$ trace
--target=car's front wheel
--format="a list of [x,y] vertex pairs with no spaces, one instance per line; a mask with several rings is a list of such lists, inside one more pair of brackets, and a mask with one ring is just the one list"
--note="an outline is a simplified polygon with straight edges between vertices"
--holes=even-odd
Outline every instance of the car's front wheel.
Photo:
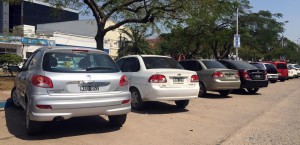
[[231,90],[220,90],[218,91],[221,96],[228,96],[231,92]]
[[122,114],[124,115],[118,115],[108,116],[110,125],[118,127],[120,127],[126,122],[127,114]]
[[137,89],[136,90],[135,88],[131,90],[131,105],[132,109],[136,110],[140,110],[144,108],[144,102],[142,100],[140,93]]
[[254,94],[258,92],[259,88],[247,88],[247,90],[250,94]]
[[175,101],[175,103],[177,107],[182,109],[187,108],[185,107],[189,104],[189,100],[177,100],[179,101]]
[[278,81],[276,80],[273,80],[269,82],[273,83],[276,83]]
[[30,114],[29,103],[27,103],[26,108],[26,130],[28,135],[35,135],[39,133],[42,129],[42,122],[39,122],[30,120]]

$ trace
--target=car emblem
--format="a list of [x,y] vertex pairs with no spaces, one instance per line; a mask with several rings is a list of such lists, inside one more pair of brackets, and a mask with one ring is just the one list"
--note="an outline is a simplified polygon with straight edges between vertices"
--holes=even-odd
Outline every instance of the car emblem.
[[181,74],[176,74],[179,76],[181,76]]
[[91,80],[91,75],[87,75],[86,78],[87,76],[87,80]]

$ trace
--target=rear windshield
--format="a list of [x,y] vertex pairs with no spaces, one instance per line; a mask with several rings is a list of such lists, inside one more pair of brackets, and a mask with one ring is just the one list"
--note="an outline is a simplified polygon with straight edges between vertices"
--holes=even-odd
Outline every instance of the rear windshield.
[[56,72],[83,73],[81,72],[90,73],[102,73],[117,72],[121,71],[119,69],[113,60],[107,55],[106,54],[82,52],[78,53],[78,52],[74,53],[68,52],[49,52],[44,55],[43,64],[43,68],[45,71]]
[[277,69],[287,69],[287,65],[283,63],[278,63],[277,65]]
[[165,57],[143,57],[143,60],[145,64],[147,70],[148,69],[161,69],[166,68],[179,69],[183,69],[181,65],[178,62],[171,58]]
[[258,68],[246,62],[242,61],[230,61],[230,63],[231,63],[238,69],[258,69]]
[[249,63],[252,65],[260,69],[264,69],[263,70],[265,69],[262,64],[256,63]]
[[265,65],[267,69],[267,73],[277,73],[277,71],[276,67],[272,64],[265,64]]
[[206,66],[207,69],[221,68],[225,68],[226,70],[226,67],[221,63],[217,61],[210,60],[206,60],[201,62]]

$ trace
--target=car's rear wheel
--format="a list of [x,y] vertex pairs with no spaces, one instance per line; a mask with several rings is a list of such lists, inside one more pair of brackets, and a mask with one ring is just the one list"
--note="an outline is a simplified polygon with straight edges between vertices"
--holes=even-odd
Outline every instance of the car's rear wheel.
[[179,101],[175,101],[175,103],[177,107],[182,109],[187,108],[185,107],[189,104],[189,100],[177,100]]
[[140,110],[144,108],[144,103],[141,98],[140,92],[136,89],[135,88],[131,90],[131,105],[132,109],[136,110]]
[[11,100],[12,100],[14,105],[18,108],[20,108],[20,105],[18,101],[18,96],[16,90],[16,88],[14,87],[11,92]]
[[284,79],[280,79],[281,82],[284,82],[286,80]]
[[206,95],[206,90],[204,84],[201,82],[199,83],[200,87],[199,95],[197,96],[202,97]]
[[276,80],[273,80],[269,82],[273,83],[276,83],[278,81]]
[[26,108],[26,130],[28,135],[36,135],[41,132],[43,125],[42,127],[42,122],[39,122],[30,120],[30,115],[29,104],[27,101]]
[[231,92],[231,90],[220,90],[218,91],[221,96],[228,96]]
[[247,88],[248,93],[253,94],[258,93],[256,92],[260,89],[258,88]]
[[118,127],[120,127],[126,122],[127,114],[122,114],[124,115],[118,115],[108,116],[110,125]]

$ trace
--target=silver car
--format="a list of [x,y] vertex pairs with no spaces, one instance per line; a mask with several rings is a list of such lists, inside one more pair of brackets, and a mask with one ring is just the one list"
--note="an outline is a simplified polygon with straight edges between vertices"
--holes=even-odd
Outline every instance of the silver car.
[[39,132],[42,127],[42,123],[48,121],[59,121],[68,119],[74,117],[100,115],[108,115],[110,124],[114,126],[121,126],[125,123],[127,115],[131,110],[130,95],[127,78],[119,69],[115,63],[105,52],[93,49],[81,49],[69,47],[50,47],[46,48],[41,48],[37,50],[30,56],[21,69],[17,68],[19,72],[16,78],[14,87],[11,93],[11,97],[15,106],[20,107],[26,110],[26,128],[28,134],[35,134]]
[[227,69],[224,65],[219,62],[215,60],[184,60],[186,61],[182,61],[178,62],[186,69],[189,70],[196,71],[198,76],[199,80],[200,89],[199,96],[204,96],[206,93],[206,91],[218,91],[222,96],[226,96],[234,89],[239,89],[241,84],[239,74],[237,70]]

